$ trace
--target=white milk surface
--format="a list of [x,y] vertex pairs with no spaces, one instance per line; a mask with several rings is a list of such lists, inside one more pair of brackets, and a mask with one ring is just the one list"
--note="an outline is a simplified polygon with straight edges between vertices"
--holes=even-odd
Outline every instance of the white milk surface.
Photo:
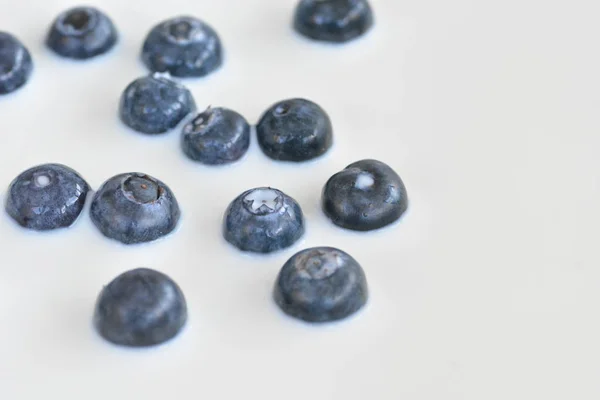
[[[54,233],[34,233],[18,227],[4,212],[0,213],[0,399],[123,400],[130,399],[393,400],[600,399],[600,253],[597,246],[600,233],[600,61],[598,1],[372,0],[377,25],[365,38],[341,47],[314,43],[297,36],[290,27],[295,0],[91,0],[112,17],[120,33],[120,43],[109,54],[87,63],[61,60],[42,45],[49,24],[60,11],[77,3],[59,0],[0,0],[0,28],[16,35],[30,48],[36,68],[26,88],[0,99],[0,196],[18,173],[39,163],[60,162],[77,170],[95,188],[117,173],[137,171],[155,176],[169,185],[183,208],[179,230],[159,242],[128,247],[104,238],[90,223],[88,208],[72,228]],[[190,162],[179,149],[179,131],[152,138],[128,130],[116,117],[120,94],[129,82],[147,72],[139,58],[143,37],[156,22],[182,13],[203,18],[220,33],[226,53],[224,68],[203,79],[183,80],[195,96],[198,107],[225,106],[238,111],[252,123],[275,101],[300,96],[317,102],[329,113],[335,129],[335,145],[325,157],[302,165],[273,162],[262,154],[255,140],[245,158],[232,166],[213,168]],[[128,350],[104,342],[91,325],[95,300],[102,287],[123,271],[142,266],[164,271],[179,283],[188,300],[189,322],[178,338],[157,348]],[[369,306],[349,320],[331,325],[310,326],[282,315],[270,296],[279,267],[298,250],[317,245],[337,246],[353,255],[365,269],[371,291]],[[326,180],[351,162],[371,157],[388,163],[402,176],[410,197],[410,209],[400,222],[375,233],[353,233],[333,226],[319,209],[320,193]],[[270,256],[250,256],[238,252],[221,238],[221,220],[228,203],[245,190],[257,186],[274,186],[298,200],[306,216],[307,234],[294,247]]]

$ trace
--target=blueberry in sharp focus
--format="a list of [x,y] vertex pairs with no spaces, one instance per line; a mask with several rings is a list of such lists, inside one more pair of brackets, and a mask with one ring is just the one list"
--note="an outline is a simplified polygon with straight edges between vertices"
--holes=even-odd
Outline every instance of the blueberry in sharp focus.
[[5,207],[8,214],[20,225],[26,228],[39,231],[51,230],[71,226],[82,212],[89,189],[88,185],[79,174],[70,168],[60,164],[43,164],[29,169],[23,172],[14,179],[10,185],[6,198]]
[[157,134],[164,133],[174,128],[188,115],[195,110],[195,102],[189,90],[183,86],[169,79],[156,74],[137,79],[128,85],[122,95],[120,103],[120,117],[125,124],[136,131],[147,134]]
[[264,113],[256,127],[258,142],[264,153],[269,157],[276,160],[299,162],[313,159],[323,154],[331,147],[333,140],[332,124],[326,112],[318,105],[308,100],[296,98],[282,101],[275,104]]
[[148,268],[139,268],[121,274],[103,288],[99,296],[95,307],[94,324],[100,335],[107,340],[115,344],[132,347],[139,347],[156,345],[167,341],[177,335],[185,324],[187,319],[187,310],[186,301],[180,288],[173,280],[163,273]]
[[338,43],[348,42],[359,37],[368,31],[372,27],[374,20],[373,13],[368,0],[301,0],[296,9],[294,19],[294,27],[300,34],[311,39],[319,41]]
[[303,214],[299,205],[295,200],[277,189],[266,187],[261,187],[246,191],[236,198],[229,206],[225,214],[223,224],[223,234],[226,240],[243,251],[262,253],[270,253],[290,246],[298,240],[304,233],[304,221]]
[[162,182],[148,175],[140,173],[126,173],[115,176],[104,183],[96,193],[92,201],[90,213],[93,222],[103,235],[126,244],[132,244],[152,241],[168,234],[174,230],[179,220],[180,210],[177,202],[171,190]]
[[240,159],[247,152],[250,142],[250,126],[244,117],[234,111],[224,108],[210,108],[199,114],[183,127],[182,148],[186,155],[191,159],[206,164],[214,165],[230,163]]
[[53,22],[48,33],[46,40],[47,46],[60,56],[72,59],[82,60],[91,58],[106,53],[114,46],[117,41],[117,32],[110,18],[103,12],[93,7],[82,6],[69,9],[59,15]]
[[188,16],[182,16],[163,21],[151,29],[143,45],[142,52],[142,58],[147,67],[153,72],[167,72],[173,76],[180,77],[201,77],[209,74],[219,68],[223,61],[223,52],[221,42],[219,37],[213,28],[204,22],[196,18]]
[[400,218],[408,207],[408,202],[406,189],[401,179],[394,170],[382,162],[374,160],[363,160],[354,163],[334,175],[327,181],[322,194],[322,206],[325,213],[336,225],[348,229],[360,231],[367,231],[377,229],[392,223]]
[[275,301],[282,311],[291,316],[309,322],[325,322],[338,320],[348,317],[363,307],[368,300],[368,291],[366,278],[360,265],[353,257],[341,250],[329,247],[316,247],[300,251],[290,258],[283,266],[277,278],[274,289],[274,297]]
[[10,34],[5,32],[0,32],[0,95],[11,93],[24,85],[30,77],[33,67],[32,59],[28,50],[17,38]]

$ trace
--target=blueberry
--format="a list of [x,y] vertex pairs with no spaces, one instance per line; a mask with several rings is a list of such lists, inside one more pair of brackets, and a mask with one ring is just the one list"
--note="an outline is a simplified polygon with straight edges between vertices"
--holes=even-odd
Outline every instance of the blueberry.
[[182,149],[190,159],[206,164],[213,165],[230,163],[240,159],[247,152],[250,142],[250,126],[244,117],[234,111],[224,108],[210,108],[199,114],[183,127]]
[[367,231],[377,229],[387,225],[399,219],[406,210],[408,206],[407,192],[401,179],[394,170],[384,163],[374,160],[363,160],[354,163],[332,176],[325,185],[322,196],[322,206],[325,213],[336,225],[345,228],[360,231]]
[[5,207],[8,214],[20,225],[26,228],[39,231],[51,230],[71,226],[82,212],[89,189],[88,185],[77,172],[68,167],[58,164],[43,164],[29,169],[23,172],[12,181],[6,199]]
[[46,40],[47,46],[60,56],[72,59],[82,60],[91,58],[106,53],[114,46],[117,41],[117,32],[112,22],[106,14],[96,8],[90,7],[76,7],[65,11],[58,16],[53,22],[48,33]]
[[265,154],[272,159],[278,160],[299,162],[313,159],[325,153],[331,146],[333,141],[331,121],[325,111],[318,105],[308,100],[302,99],[288,99],[275,104],[263,114],[256,128],[259,145]]
[[366,279],[363,270],[357,261],[348,254],[341,250],[329,247],[316,247],[300,251],[290,258],[283,266],[276,281],[274,289],[274,297],[275,301],[282,311],[291,316],[309,322],[327,322],[343,319],[356,312],[364,306],[368,298],[368,291]]
[[180,210],[177,202],[171,190],[162,182],[150,176],[140,173],[128,173],[115,176],[104,183],[97,192],[92,201],[90,213],[93,222],[104,236],[117,240],[125,244],[132,244],[153,241],[172,232],[177,225],[180,215]]
[[31,74],[33,67],[32,59],[30,53],[19,40],[9,33],[4,32],[0,32],[0,95],[11,93],[25,84]]
[[199,19],[187,16],[182,16],[163,21],[151,29],[144,43],[142,51],[142,58],[147,67],[153,72],[167,72],[176,77],[201,77],[209,74],[221,66],[223,59],[221,41],[214,29]]
[[195,110],[195,102],[189,90],[183,86],[158,74],[154,74],[137,79],[128,85],[122,95],[120,105],[120,115],[123,122],[131,128],[139,132],[147,134],[157,134],[164,133],[174,128],[189,114]]
[[304,223],[303,214],[299,205],[296,201],[279,190],[267,187],[262,187],[246,191],[236,198],[229,206],[225,214],[223,225],[223,233],[226,240],[243,251],[262,253],[270,253],[290,246],[298,240],[304,233]]
[[165,342],[177,335],[185,324],[187,319],[187,310],[186,301],[180,288],[173,280],[163,273],[148,268],[140,268],[125,272],[117,277],[102,289],[96,304],[94,318],[94,324],[100,335],[110,342],[120,345],[134,347],[152,346]]
[[297,7],[294,18],[294,26],[297,32],[311,39],[319,41],[338,43],[348,42],[359,37],[368,31],[372,27],[374,19],[372,10],[367,0],[301,0]]

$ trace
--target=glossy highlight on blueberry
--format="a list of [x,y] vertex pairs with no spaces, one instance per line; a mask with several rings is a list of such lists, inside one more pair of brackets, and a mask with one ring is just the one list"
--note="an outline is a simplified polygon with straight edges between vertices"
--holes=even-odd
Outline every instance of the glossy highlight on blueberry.
[[273,292],[275,301],[282,311],[291,316],[309,322],[329,322],[343,319],[355,313],[365,305],[368,299],[368,290],[366,278],[363,269],[355,259],[343,251],[332,247],[316,247],[300,251],[290,258],[283,266],[277,278]]
[[296,98],[278,102],[269,108],[262,116],[256,127],[258,142],[264,154],[275,160],[298,162],[310,160],[323,155],[331,146],[333,142],[333,129],[329,116],[320,106],[308,100]]
[[53,22],[48,33],[46,40],[47,46],[60,56],[67,58],[79,60],[89,59],[107,52],[114,46],[118,38],[117,32],[110,18],[103,12],[93,7],[82,6],[69,9],[59,15]]
[[180,288],[171,278],[160,272],[145,268],[138,268],[121,274],[103,288],[96,303],[94,317],[94,325],[101,336],[114,344],[131,347],[145,347],[161,344],[175,337],[181,330],[187,320],[187,310],[186,301]]
[[33,69],[33,64],[31,56],[27,48],[15,37],[9,33],[0,31],[0,95],[8,94],[20,88],[27,82]]
[[104,183],[96,193],[92,201],[90,213],[91,218],[96,227],[107,237],[125,244],[133,244],[153,241],[168,234],[174,230],[180,218],[180,211],[178,203],[172,191],[161,181],[148,175],[140,173],[125,173],[113,177]]
[[197,18],[186,16],[181,16],[161,22],[150,31],[143,45],[142,52],[142,58],[147,67],[153,72],[167,72],[174,77],[199,77],[206,76],[220,67],[223,61],[223,52],[220,38],[212,27]]
[[301,0],[296,9],[294,19],[294,26],[297,32],[310,39],[320,41],[336,43],[342,43],[350,41],[363,35],[373,26],[374,20],[372,9],[367,0]]
[[392,223],[400,218],[408,208],[408,201],[406,189],[401,179],[393,169],[384,163],[376,160],[362,160],[349,165],[342,171],[335,174],[327,181],[322,194],[322,206],[325,213],[336,225],[348,229],[360,231],[367,231],[381,228]]
[[304,218],[299,204],[292,198],[277,189],[266,187],[261,187],[246,191],[236,198],[229,206],[225,214],[223,224],[223,234],[226,240],[242,251],[261,253],[269,253],[289,247],[304,235]]
[[17,176],[11,183],[6,197],[5,208],[8,214],[20,225],[26,228],[39,231],[44,231],[71,226],[82,212],[89,189],[88,185],[78,173],[66,166],[59,164],[42,164],[29,169]]
[[184,152],[190,159],[209,165],[217,165],[230,163],[238,160],[247,152],[250,142],[250,126],[244,117],[234,111],[224,108],[210,108],[199,114],[184,126],[181,145]]
[[174,128],[196,108],[191,92],[183,86],[169,79],[158,74],[154,74],[137,79],[128,85],[122,95],[120,103],[120,117],[125,124],[136,131],[147,134],[159,134],[164,133]]

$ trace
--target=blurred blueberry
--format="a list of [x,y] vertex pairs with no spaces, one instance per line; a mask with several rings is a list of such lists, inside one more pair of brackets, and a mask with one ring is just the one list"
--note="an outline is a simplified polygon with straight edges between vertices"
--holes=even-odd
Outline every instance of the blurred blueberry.
[[213,165],[230,163],[240,159],[247,152],[250,142],[250,126],[244,117],[234,111],[224,108],[210,108],[199,114],[183,128],[182,145],[183,150],[190,159],[206,164]]
[[188,115],[195,110],[195,102],[189,90],[183,86],[158,74],[154,74],[137,79],[128,85],[122,95],[120,103],[120,115],[123,122],[131,128],[139,132],[147,134],[157,134],[164,133],[174,128]]
[[329,247],[316,247],[300,251],[289,259],[282,268],[275,283],[274,292],[275,301],[282,311],[291,316],[309,322],[327,322],[343,319],[356,312],[364,306],[368,298],[367,282],[363,270],[357,261],[346,253],[338,249]]
[[170,278],[164,274],[157,271],[145,268],[139,268],[121,274],[102,289],[96,304],[94,318],[94,324],[100,335],[107,340],[115,344],[132,347],[139,347],[156,345],[167,341],[177,335],[185,324],[187,319],[187,308],[184,296],[178,285]]
[[303,214],[299,205],[296,201],[279,190],[267,187],[262,187],[246,191],[236,198],[229,206],[224,216],[223,229],[223,234],[226,240],[243,251],[262,253],[270,253],[290,246],[298,240],[304,233],[304,223]]
[[374,19],[372,10],[367,0],[301,0],[297,7],[294,18],[294,26],[297,32],[313,40],[328,42],[341,43],[358,38],[366,32],[372,27]]
[[51,26],[46,39],[46,43],[54,52],[63,57],[80,60],[88,59],[108,52],[117,42],[117,32],[110,18],[103,12],[95,8],[91,7],[82,6],[69,9],[59,15],[53,22]]
[[0,32],[0,95],[8,94],[16,90],[25,84],[31,74],[33,67],[32,59],[29,52],[19,40],[11,34],[4,32]]
[[268,157],[277,160],[300,162],[313,159],[325,153],[331,146],[333,142],[332,126],[329,117],[321,107],[311,101],[303,99],[289,99],[277,103],[272,106],[264,113],[256,127],[258,142],[262,150]]
[[399,219],[408,207],[408,201],[406,189],[401,179],[394,170],[384,163],[374,160],[363,160],[354,163],[332,176],[325,185],[322,196],[322,204],[325,214],[337,225],[344,228],[360,231],[367,231],[377,229],[387,225]]
[[79,174],[70,168],[60,164],[43,164],[26,170],[14,179],[10,185],[6,198],[5,208],[8,214],[20,225],[29,229],[41,231],[67,227],[72,225],[83,210],[89,187]]
[[187,16],[182,16],[163,21],[155,26],[149,33],[144,43],[142,51],[142,58],[147,67],[153,72],[166,72],[176,77],[201,77],[209,74],[220,67],[223,61],[221,41],[214,29],[199,19]]
[[153,241],[172,232],[178,223],[180,216],[180,211],[177,201],[169,188],[162,182],[150,176],[140,173],[126,173],[115,176],[104,183],[96,193],[92,201],[90,213],[93,222],[104,236],[117,240],[125,244],[132,244]]

